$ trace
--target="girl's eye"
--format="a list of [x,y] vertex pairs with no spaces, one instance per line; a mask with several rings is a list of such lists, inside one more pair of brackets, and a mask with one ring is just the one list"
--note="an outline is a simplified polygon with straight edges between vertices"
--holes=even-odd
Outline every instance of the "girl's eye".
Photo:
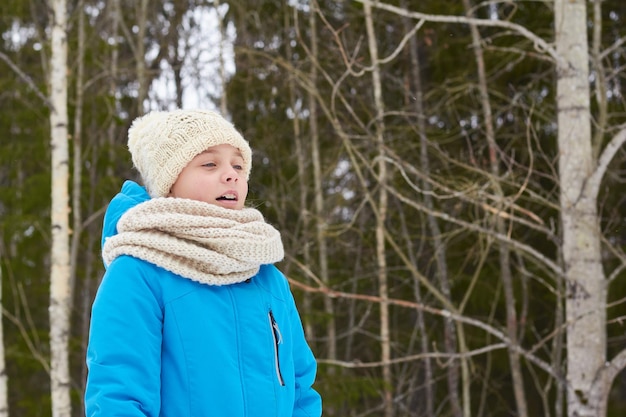
[[236,164],[232,166],[234,167],[233,168],[236,170],[243,170],[243,166]]
[[209,162],[204,164],[201,166],[208,167],[214,167],[217,165],[213,162]]

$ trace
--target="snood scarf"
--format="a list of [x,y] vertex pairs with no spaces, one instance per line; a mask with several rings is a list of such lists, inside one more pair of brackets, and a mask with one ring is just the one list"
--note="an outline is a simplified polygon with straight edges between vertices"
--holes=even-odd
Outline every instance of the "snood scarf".
[[256,209],[246,208],[240,210],[228,209],[208,203],[187,199],[162,197],[148,200],[128,210],[120,219],[117,225],[118,234],[106,239],[102,254],[106,267],[120,255],[129,255],[149,262],[188,279],[210,285],[227,285],[242,282],[254,276],[262,264],[270,264],[282,260],[284,252],[280,234],[274,227],[266,223],[261,213]]

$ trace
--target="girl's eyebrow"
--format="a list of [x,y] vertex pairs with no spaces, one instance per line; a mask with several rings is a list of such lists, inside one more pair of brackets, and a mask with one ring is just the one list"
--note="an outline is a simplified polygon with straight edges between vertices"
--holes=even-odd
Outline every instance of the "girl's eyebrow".
[[[198,154],[200,155],[209,154],[213,154],[217,153],[217,151],[213,149],[208,149]],[[236,150],[235,156],[243,158],[242,152],[237,149]]]

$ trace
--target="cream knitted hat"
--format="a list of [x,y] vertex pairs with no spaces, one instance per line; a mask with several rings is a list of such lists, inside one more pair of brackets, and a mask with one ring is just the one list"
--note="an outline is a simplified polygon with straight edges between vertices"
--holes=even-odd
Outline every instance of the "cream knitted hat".
[[139,171],[148,192],[153,197],[166,197],[180,173],[194,157],[213,146],[229,144],[241,151],[244,163],[243,169],[248,179],[250,173],[252,152],[248,143],[229,121],[216,112],[201,110],[179,110],[169,111],[154,111],[134,120],[128,132],[128,145],[135,168]]

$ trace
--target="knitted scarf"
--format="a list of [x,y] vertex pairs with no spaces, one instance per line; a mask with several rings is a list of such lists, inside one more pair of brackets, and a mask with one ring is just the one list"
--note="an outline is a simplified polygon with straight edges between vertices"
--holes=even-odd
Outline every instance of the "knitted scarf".
[[120,219],[117,225],[118,234],[106,239],[103,249],[103,259],[107,266],[119,255],[129,255],[149,262],[188,279],[210,285],[227,285],[244,281],[255,275],[262,264],[270,264],[282,260],[284,254],[280,233],[265,221],[261,213],[257,209],[247,208],[239,210],[227,209],[211,204],[193,200],[163,197],[145,201],[127,211]]

